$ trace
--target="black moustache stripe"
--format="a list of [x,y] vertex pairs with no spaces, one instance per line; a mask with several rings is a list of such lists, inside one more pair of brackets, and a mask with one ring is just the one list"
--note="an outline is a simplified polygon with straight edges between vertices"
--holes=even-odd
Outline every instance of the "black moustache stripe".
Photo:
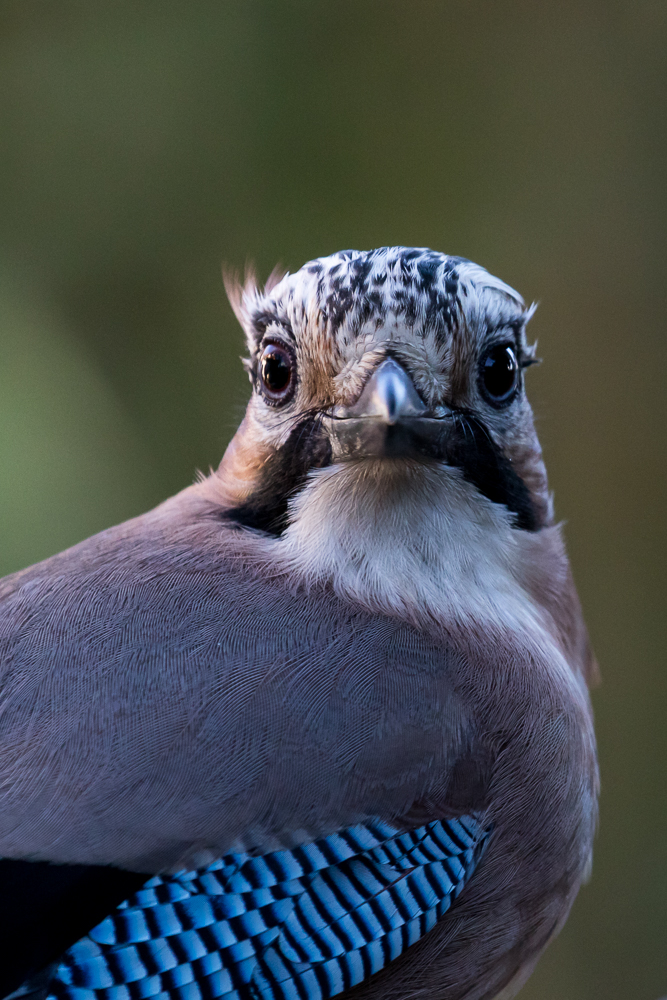
[[531,532],[539,530],[544,524],[543,512],[538,506],[525,482],[518,474],[507,457],[493,440],[485,427],[475,416],[465,413],[455,414],[452,430],[443,441],[442,453],[439,457],[450,465],[460,468],[465,479],[472,484],[491,501],[505,506],[514,516],[514,527]]
[[295,426],[284,445],[269,458],[263,467],[258,485],[251,497],[239,506],[225,512],[224,517],[246,527],[258,529],[277,536],[281,536],[288,524],[288,504],[290,499],[299,492],[305,483],[309,471],[314,468],[321,468],[331,464],[332,450],[329,438],[316,417],[309,416]]
[[389,426],[369,422],[368,428],[360,432],[360,420],[342,421],[337,433],[345,451],[352,457],[364,457],[366,447],[371,453],[396,458],[409,458],[444,462],[461,470],[465,479],[476,487],[479,492],[493,502],[504,506],[514,515],[513,526],[531,532],[543,527],[545,514],[509,460],[495,442],[486,427],[474,414],[461,410],[455,411],[446,419],[430,419],[410,418]]
[[[417,430],[420,421],[413,422],[409,432],[400,425],[388,429],[386,454],[442,461],[461,470],[463,477],[491,501],[504,506],[514,515],[513,522],[516,528],[532,532],[540,529],[544,524],[543,514],[527,486],[481,422],[472,414],[460,412],[443,426],[443,433],[435,442],[432,438],[421,441]],[[309,416],[296,426],[283,446],[266,461],[254,494],[242,504],[225,512],[224,517],[240,525],[280,536],[288,526],[288,503],[304,486],[309,470],[330,465],[332,461],[332,449],[328,436],[316,417]]]

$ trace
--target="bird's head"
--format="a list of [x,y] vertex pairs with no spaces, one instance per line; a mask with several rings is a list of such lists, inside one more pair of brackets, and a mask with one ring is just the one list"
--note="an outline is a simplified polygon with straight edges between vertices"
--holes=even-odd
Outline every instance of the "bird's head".
[[551,515],[544,468],[524,387],[524,370],[534,362],[534,349],[526,344],[525,326],[532,312],[513,289],[469,261],[424,249],[393,247],[368,252],[346,251],[310,262],[294,274],[271,280],[261,292],[253,280],[227,282],[232,305],[246,333],[249,355],[246,365],[253,388],[246,416],[220,468],[230,497],[230,517],[249,527],[279,536],[289,524],[291,509],[307,483],[322,469],[340,470],[349,486],[357,478],[405,477],[417,488],[421,477],[439,473],[452,484],[463,483],[483,509],[495,504],[518,531],[535,532],[549,522]]
[[434,621],[465,635],[522,635],[544,621],[578,671],[593,676],[593,663],[559,528],[554,522],[544,465],[524,387],[524,372],[536,359],[524,332],[532,311],[510,287],[470,261],[423,249],[392,247],[367,252],[345,251],[308,263],[295,274],[271,279],[261,291],[252,279],[228,283],[231,302],[246,334],[250,356],[245,362],[253,388],[246,414],[217,471],[200,486],[215,514],[246,533],[241,550],[264,573],[281,575],[293,586],[325,586],[355,604],[418,624]]

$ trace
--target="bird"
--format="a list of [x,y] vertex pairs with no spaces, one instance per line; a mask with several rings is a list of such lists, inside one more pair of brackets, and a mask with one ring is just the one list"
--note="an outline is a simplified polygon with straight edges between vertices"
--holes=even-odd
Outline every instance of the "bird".
[[525,332],[533,311],[510,286],[466,258],[401,246],[336,252],[259,284],[253,274],[226,276],[228,295],[245,335],[251,392],[245,415],[218,468],[152,510],[0,581],[0,996],[53,1000],[479,1000],[514,997],[563,923],[590,868],[597,821],[598,769],[589,690],[597,674],[525,389],[525,371],[538,360]]

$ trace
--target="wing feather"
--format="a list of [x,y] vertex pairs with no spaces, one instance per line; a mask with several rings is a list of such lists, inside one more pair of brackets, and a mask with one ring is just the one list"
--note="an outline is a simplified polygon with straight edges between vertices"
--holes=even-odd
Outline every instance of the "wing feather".
[[441,919],[472,874],[489,837],[479,817],[469,815],[458,820],[438,821],[405,833],[386,823],[363,824],[291,851],[285,850],[257,857],[246,854],[230,854],[201,870],[154,878],[66,952],[49,988],[51,1000],[168,1000],[245,1000],[328,1000],[379,971],[432,928]]

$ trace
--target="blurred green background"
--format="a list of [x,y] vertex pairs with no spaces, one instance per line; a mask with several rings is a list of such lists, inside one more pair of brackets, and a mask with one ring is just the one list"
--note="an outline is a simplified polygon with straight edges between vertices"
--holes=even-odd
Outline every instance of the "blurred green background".
[[219,461],[249,391],[238,360],[242,342],[220,284],[220,261],[240,267],[250,257],[265,277],[278,260],[293,271],[313,256],[344,248],[400,243],[434,248],[476,259],[541,305],[531,327],[546,363],[530,373],[529,387],[584,606],[604,678],[594,696],[604,785],[593,880],[582,892],[568,924],[521,995],[526,1000],[655,1000],[667,992],[667,694],[665,606],[666,229],[667,5],[663,2],[498,3],[348,2],[118,0],[114,3],[3,1],[0,20],[0,572],[10,572],[155,504]]

